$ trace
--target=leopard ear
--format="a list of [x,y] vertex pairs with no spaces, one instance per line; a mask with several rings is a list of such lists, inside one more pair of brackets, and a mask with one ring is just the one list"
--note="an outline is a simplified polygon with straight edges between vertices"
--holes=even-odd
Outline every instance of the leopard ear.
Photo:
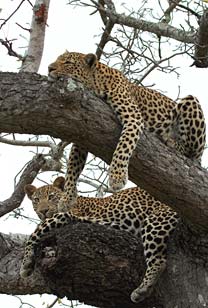
[[95,66],[97,61],[97,58],[95,54],[90,53],[86,55],[85,55],[84,59],[87,65],[91,68]]
[[57,177],[53,183],[53,187],[54,186],[62,190],[63,191],[64,190],[65,178],[61,176],[59,177]]
[[24,186],[24,190],[30,200],[32,197],[32,196],[36,190],[37,189],[34,185],[28,184]]

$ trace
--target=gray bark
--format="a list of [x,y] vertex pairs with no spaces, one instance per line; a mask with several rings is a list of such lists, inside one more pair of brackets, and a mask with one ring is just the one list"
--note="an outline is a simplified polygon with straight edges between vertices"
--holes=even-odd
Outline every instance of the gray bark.
[[[34,74],[24,73],[20,74],[10,73],[0,73],[0,131],[13,133],[40,134],[53,136],[69,142],[74,142],[105,161],[109,164],[121,131],[121,126],[109,106],[90,92],[83,89],[82,85],[70,80],[61,81],[53,83],[47,81],[45,77]],[[145,189],[154,196],[160,200],[170,205],[173,209],[178,211],[183,217],[204,230],[208,230],[208,210],[207,206],[208,192],[208,172],[204,169],[192,161],[177,154],[163,144],[154,136],[145,132],[141,137],[130,163],[129,172],[129,178],[135,183]]]
[[[136,19],[136,18],[122,14],[117,13],[114,9],[105,9],[101,6],[99,8],[109,19],[113,24],[117,24],[122,25],[143,31],[146,31],[156,35],[159,37],[167,37],[186,44],[191,44],[195,46],[194,61],[192,65],[195,65],[197,67],[208,67],[208,32],[207,28],[208,22],[208,10],[205,9],[200,19],[199,26],[197,31],[187,31],[175,27],[170,25],[166,22],[164,20],[160,22],[151,22],[141,18]],[[170,11],[178,3],[175,2],[169,6]]]
[[18,235],[16,236],[12,235],[0,234],[0,293],[5,294],[17,294],[15,295],[22,294],[22,295],[29,294],[42,294],[44,289],[46,293],[50,292],[49,288],[45,285],[44,287],[44,278],[40,275],[34,275],[26,280],[21,280],[19,274],[20,266],[23,256],[25,241],[28,238],[23,235]]
[[24,186],[27,184],[31,184],[38,174],[40,170],[40,169],[44,167],[45,161],[44,157],[41,155],[37,155],[30,161],[22,174],[18,183],[16,186],[14,191],[10,198],[7,199],[3,201],[0,201],[0,217],[17,208],[21,205],[22,202],[25,195],[24,190]]
[[127,16],[124,14],[120,14],[112,10],[107,9],[106,8],[105,13],[114,24],[118,24],[123,25],[144,31],[145,31],[156,34],[158,36],[162,36],[171,38],[181,42],[188,43],[186,44],[192,43],[193,45],[195,38],[195,33],[194,33],[190,31],[185,31],[169,25],[169,24],[162,22],[156,22],[158,23],[147,21],[144,19],[137,19],[133,17],[129,16]]
[[200,20],[200,25],[196,36],[195,49],[195,60],[193,64],[194,65],[196,65],[196,67],[208,67],[208,9],[206,9],[203,14]]
[[0,293],[11,294],[38,294],[48,293],[73,300],[77,299],[86,304],[105,308],[109,307],[130,308],[134,307],[143,308],[171,308],[175,307],[182,308],[198,308],[205,307],[208,302],[207,282],[208,272],[208,243],[206,234],[193,233],[184,225],[180,225],[170,240],[168,252],[168,265],[150,297],[141,303],[136,305],[131,302],[129,296],[132,291],[141,282],[145,268],[142,246],[140,240],[127,233],[95,224],[77,223],[65,227],[50,234],[47,238],[43,239],[36,253],[36,265],[34,274],[26,279],[20,279],[19,274],[19,269],[24,250],[22,238],[18,240],[2,234],[0,238]]
[[21,71],[34,72],[38,72],[40,64],[42,57],[44,46],[45,34],[47,23],[48,12],[50,3],[50,0],[36,0],[36,1],[33,8],[33,13],[31,25],[29,43],[26,57],[24,57],[21,69],[20,68]]
[[[152,307],[163,308],[196,308],[205,307],[208,303],[208,244],[207,240],[208,218],[207,201],[208,189],[208,182],[207,171],[185,158],[175,154],[151,134],[143,133],[130,163],[129,177],[137,184],[143,187],[159,199],[166,202],[180,213],[185,223],[181,223],[170,240],[168,254],[168,266],[158,283],[152,296],[144,302],[134,306],[130,301],[129,294],[140,283],[145,267],[142,248],[139,240],[127,233],[110,229],[103,226],[86,224],[72,224],[52,234],[50,238],[43,240],[37,252],[35,275],[24,281],[19,278],[19,268],[23,253],[23,242],[13,241],[4,235],[0,239],[0,293],[17,294],[51,293],[82,301],[88,304],[100,307],[137,307],[148,308]],[[46,134],[79,144],[86,149],[109,163],[121,130],[121,126],[109,106],[94,95],[72,80],[49,83],[45,77],[34,74],[24,73],[20,74],[8,73],[0,73],[0,128],[2,132],[35,134]],[[51,250],[47,250],[46,257],[42,252],[45,246],[50,246],[55,253],[51,255]]]

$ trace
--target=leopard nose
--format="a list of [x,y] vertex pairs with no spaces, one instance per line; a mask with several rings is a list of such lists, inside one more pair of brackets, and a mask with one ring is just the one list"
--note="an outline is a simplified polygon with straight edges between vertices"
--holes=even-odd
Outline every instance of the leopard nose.
[[49,209],[41,209],[41,211],[39,211],[43,214],[42,215],[46,216],[46,214],[48,210]]

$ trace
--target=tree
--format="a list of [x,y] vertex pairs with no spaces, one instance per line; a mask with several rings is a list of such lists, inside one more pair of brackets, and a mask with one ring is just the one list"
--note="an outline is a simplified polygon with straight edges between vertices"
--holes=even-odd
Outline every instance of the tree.
[[[75,224],[54,233],[48,238],[43,240],[40,249],[37,253],[37,271],[31,279],[20,282],[18,272],[23,252],[23,238],[1,234],[1,259],[2,277],[0,287],[1,293],[30,294],[47,292],[74,299],[99,307],[133,307],[128,295],[142,277],[144,265],[141,243],[128,234],[101,226],[84,224]],[[208,249],[207,236],[207,171],[166,147],[152,135],[144,132],[132,158],[129,171],[130,180],[149,191],[153,195],[173,207],[181,216],[182,220],[170,241],[168,256],[168,267],[155,289],[154,294],[142,303],[138,303],[137,307],[204,307],[208,303],[206,279],[208,274],[207,261]],[[60,139],[67,143],[75,142],[105,161],[109,163],[121,129],[120,124],[109,107],[92,93],[83,88],[79,83],[71,80],[63,80],[56,83],[49,82],[45,77],[26,72],[17,74],[11,73],[0,73],[0,95],[1,99],[0,112],[0,128],[3,133],[46,135]],[[207,21],[207,12],[203,4],[194,7],[188,2],[181,4],[181,1],[171,2],[161,17],[163,21],[155,23],[140,19],[143,13],[148,11],[145,2],[137,15],[137,19],[117,13],[112,1],[99,1],[90,3],[95,8],[101,17],[105,27],[97,49],[97,56],[105,55],[103,60],[123,63],[121,69],[132,80],[136,78],[140,82],[157,67],[165,72],[178,71],[166,63],[179,54],[191,57],[193,65],[207,67],[206,47],[207,37],[203,27]],[[60,170],[59,161],[66,143],[60,142],[57,147],[49,144],[52,156],[49,160],[42,155],[36,155],[24,170],[12,196],[0,204],[0,216],[18,207],[24,197],[23,188],[25,184],[32,182],[40,169],[47,170],[51,167]],[[164,37],[177,39],[179,53],[174,53],[164,59],[161,55],[165,46]],[[181,30],[169,25],[170,19],[174,19],[175,15],[182,14],[181,9],[188,17],[185,30]],[[145,71],[135,71],[135,64],[138,60],[146,64]],[[193,16],[200,19],[198,31],[194,31],[192,24]],[[149,37],[143,30],[157,34],[157,42],[153,41],[154,35]],[[40,252],[48,246],[53,248],[47,249],[44,258]],[[157,43],[159,61],[155,59],[157,55],[154,47]],[[120,32],[120,37],[113,32],[115,28]],[[79,0],[70,2],[72,3],[80,4]],[[3,135],[2,141],[8,142]],[[141,46],[139,52],[136,47]]]

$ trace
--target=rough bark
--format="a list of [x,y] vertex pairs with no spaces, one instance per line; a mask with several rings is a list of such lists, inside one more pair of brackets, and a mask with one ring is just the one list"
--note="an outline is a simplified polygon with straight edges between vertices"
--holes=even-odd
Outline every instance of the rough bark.
[[[110,161],[121,131],[121,126],[110,108],[105,102],[101,100],[78,84],[71,80],[60,81],[55,83],[48,82],[46,78],[35,74],[23,73],[19,74],[11,73],[0,73],[0,131],[13,133],[42,134],[48,135],[79,144],[90,152],[109,163]],[[133,182],[142,187],[157,198],[168,204],[187,220],[193,223],[192,224],[205,230],[208,230],[208,209],[207,205],[208,193],[208,172],[188,159],[175,154],[154,136],[146,132],[141,137],[137,147],[131,160],[129,171],[129,177]]]
[[47,24],[48,10],[49,10],[50,0],[36,0],[36,1],[33,8],[33,13],[31,26],[30,33],[29,43],[26,57],[24,57],[21,69],[21,71],[34,72],[38,72],[38,71],[42,57],[44,47],[45,33],[46,28]]
[[32,276],[24,280],[19,278],[19,268],[23,253],[23,242],[21,238],[10,239],[7,235],[0,235],[0,293],[11,294],[22,294],[51,293],[61,297],[66,296],[70,299],[75,299],[94,306],[106,308],[131,308],[135,307],[142,308],[171,308],[175,307],[182,308],[197,308],[206,307],[205,303],[208,303],[207,281],[208,273],[208,243],[206,234],[194,234],[183,225],[180,225],[170,240],[168,252],[168,267],[161,277],[150,298],[136,305],[131,302],[129,296],[132,290],[141,282],[145,268],[142,246],[139,240],[126,232],[119,231],[95,224],[77,223],[65,227],[53,233],[42,241],[36,253],[36,264],[35,271]]
[[21,176],[19,181],[15,188],[15,189],[11,197],[1,202],[0,200],[0,217],[13,210],[20,206],[22,202],[25,195],[24,188],[25,184],[31,184],[38,174],[41,168],[43,168],[45,161],[44,157],[40,154],[40,155],[35,156],[28,164]]
[[24,248],[26,237],[23,235],[12,235],[0,234],[0,293],[5,294],[42,294],[44,289],[46,293],[51,293],[49,289],[44,283],[44,278],[40,275],[34,275],[26,280],[21,280],[19,274],[20,265],[22,260]]
[[[197,232],[194,227],[190,229],[184,224],[180,224],[175,233],[171,238],[168,253],[168,266],[155,288],[155,291],[149,299],[137,305],[132,304],[129,297],[130,292],[138,285],[142,278],[145,268],[142,247],[140,241],[127,233],[97,225],[85,224],[72,224],[54,233],[48,238],[43,240],[37,251],[37,265],[34,276],[22,281],[19,276],[19,268],[23,253],[23,242],[5,235],[0,236],[0,292],[8,294],[22,294],[51,293],[82,301],[87,304],[105,308],[109,307],[168,308],[203,308],[208,302],[207,283],[208,271],[208,244],[207,240],[208,212],[206,203],[208,182],[207,172],[190,161],[173,153],[156,138],[150,134],[145,133],[141,137],[137,148],[132,158],[129,172],[131,180],[143,187],[160,199],[165,201],[196,226]],[[45,77],[34,74],[24,73],[20,74],[8,73],[0,73],[0,128],[1,132],[37,134],[46,134],[79,144],[109,163],[121,130],[121,126],[109,106],[94,95],[72,80],[49,83]],[[45,245],[53,248],[44,250]],[[205,230],[204,234],[200,231],[200,227]],[[41,252],[46,251],[46,256]]]
[[157,22],[157,23],[144,20],[145,19],[137,19],[133,17],[118,13],[114,10],[104,9],[103,7],[103,11],[105,11],[106,16],[108,16],[111,21],[115,24],[125,25],[125,26],[134,28],[142,31],[146,31],[157,35],[158,36],[162,36],[167,37],[186,43],[194,43],[195,35],[196,34],[190,31],[185,31],[169,25],[169,24],[162,22]]
[[194,65],[196,65],[196,67],[208,67],[208,9],[206,9],[203,14],[200,20],[200,25],[196,36],[195,51],[195,60],[193,64]]

